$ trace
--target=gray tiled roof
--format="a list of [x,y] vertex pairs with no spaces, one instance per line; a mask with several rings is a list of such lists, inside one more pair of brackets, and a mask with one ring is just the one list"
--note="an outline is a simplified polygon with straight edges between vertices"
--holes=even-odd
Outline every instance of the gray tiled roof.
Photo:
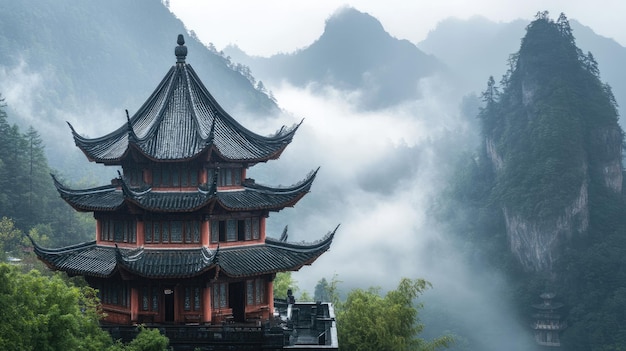
[[129,119],[128,123],[107,135],[97,138],[87,138],[80,135],[71,127],[76,145],[93,161],[108,164],[120,164],[132,148],[151,160],[186,160],[191,159],[206,151],[214,152],[222,158],[231,161],[260,162],[278,158],[280,154],[291,141],[298,126],[291,128],[281,128],[274,136],[261,136],[245,128],[223,110],[202,83],[190,65],[184,62],[180,62],[172,67],[153,93],[139,110]]
[[196,276],[214,267],[214,263],[215,253],[205,247],[187,249],[147,249],[141,248],[129,251],[116,250],[117,254],[117,264],[122,267],[127,271],[140,276],[147,277],[158,277],[165,278],[176,277],[178,278]]
[[197,247],[186,249],[159,249],[149,248],[125,249],[109,246],[100,246],[94,241],[57,249],[44,249],[33,242],[37,256],[51,268],[72,274],[99,277],[110,277],[118,270],[122,269],[135,275],[150,278],[180,278],[196,276],[215,268],[220,267],[220,273],[232,277],[245,277],[285,271],[293,271],[311,263],[328,250],[335,234],[336,229],[317,242],[311,243],[288,243],[268,238],[264,244],[254,245],[244,245],[212,250],[205,247]]
[[303,266],[310,264],[329,248],[335,233],[336,230],[331,232],[321,240],[312,244],[299,244],[287,243],[267,238],[265,244],[261,245],[236,247],[220,249],[217,258],[219,264],[222,272],[229,276],[238,277],[297,270]]
[[34,246],[34,250],[38,257],[51,268],[57,270],[64,271],[71,275],[85,275],[99,277],[107,277],[112,275],[116,268],[116,262],[115,251],[108,247],[97,246],[95,241],[54,249],[45,249],[40,247],[33,242]]
[[197,210],[212,203],[217,204],[228,210],[236,211],[257,210],[269,210],[278,211],[285,207],[294,205],[309,191],[316,176],[317,171],[312,173],[304,180],[297,184],[287,187],[280,187],[276,188],[260,185],[250,181],[244,182],[242,190],[214,191],[206,191],[199,188],[195,191],[157,191],[150,188],[140,192],[135,192],[127,187],[113,185],[77,190],[67,188],[55,179],[55,184],[63,199],[79,211],[115,211],[121,208],[128,202],[148,211],[159,212],[188,212]]

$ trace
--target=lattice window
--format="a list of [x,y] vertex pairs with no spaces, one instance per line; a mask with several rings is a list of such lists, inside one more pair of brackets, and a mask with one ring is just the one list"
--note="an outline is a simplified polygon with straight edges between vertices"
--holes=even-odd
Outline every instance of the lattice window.
[[99,220],[100,230],[100,240],[105,241],[124,243],[136,243],[136,222],[133,220],[122,220],[102,219]]
[[152,180],[153,186],[172,187],[179,187],[198,186],[198,174],[199,170],[195,168],[189,168],[177,165],[162,165],[152,169]]
[[186,286],[184,290],[184,311],[199,311],[201,308],[201,296],[202,290],[200,287],[192,286]]
[[266,303],[265,292],[265,280],[261,278],[259,278],[252,280],[246,280],[246,305],[258,305]]
[[200,243],[200,221],[187,220],[189,221],[146,221],[144,224],[145,233],[144,238],[144,243]]
[[214,309],[227,308],[228,306],[228,302],[227,298],[228,292],[228,283],[213,283],[212,300]]
[[218,186],[236,186],[241,185],[242,175],[242,168],[220,168],[218,176]]
[[158,312],[159,308],[159,290],[158,286],[143,286],[141,289],[141,310],[145,311],[149,311]]
[[113,283],[101,284],[98,287],[98,296],[102,303],[127,307],[129,306],[129,297],[128,286],[120,282],[111,282]]
[[254,240],[258,240],[260,237],[260,221],[258,217],[251,217],[237,220],[236,219],[218,220],[220,219],[211,220],[211,227],[210,239],[212,243]]

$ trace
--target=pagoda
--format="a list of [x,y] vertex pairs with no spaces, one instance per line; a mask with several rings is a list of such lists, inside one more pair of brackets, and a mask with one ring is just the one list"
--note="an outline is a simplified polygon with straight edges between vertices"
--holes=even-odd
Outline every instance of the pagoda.
[[272,136],[261,136],[243,127],[218,104],[186,60],[187,51],[183,36],[179,35],[175,50],[176,62],[140,109],[115,131],[98,138],[84,138],[70,125],[75,143],[91,162],[121,167],[121,173],[108,185],[85,189],[72,189],[55,180],[55,184],[62,198],[77,211],[92,212],[96,221],[96,240],[60,248],[43,248],[33,242],[35,253],[49,268],[84,278],[99,294],[105,316],[103,323],[120,326],[141,324],[156,325],[218,325],[255,322],[257,326],[271,318],[274,310],[273,281],[277,272],[295,271],[312,263],[330,247],[336,228],[317,241],[294,243],[288,241],[286,229],[277,239],[266,235],[266,220],[271,212],[294,206],[310,189],[317,170],[293,186],[277,187],[262,185],[247,177],[247,170],[255,164],[277,159],[290,143],[299,125],[281,129]]
[[547,292],[540,295],[542,302],[538,304],[533,304],[532,306],[537,312],[533,315],[534,319],[532,326],[536,343],[545,348],[557,348],[561,346],[560,339],[560,334],[567,326],[565,322],[561,321],[561,314],[557,311],[565,305],[554,301],[556,294],[551,292]]

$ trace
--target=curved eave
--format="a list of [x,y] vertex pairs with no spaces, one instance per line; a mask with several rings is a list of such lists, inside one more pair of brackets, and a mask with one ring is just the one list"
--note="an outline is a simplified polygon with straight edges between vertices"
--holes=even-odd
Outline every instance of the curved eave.
[[339,225],[329,232],[321,239],[314,242],[308,243],[303,242],[299,243],[288,242],[280,239],[275,239],[270,237],[266,237],[265,241],[266,245],[279,248],[292,250],[299,251],[315,251],[321,249],[325,251],[329,248],[332,242],[339,227]]
[[128,134],[126,131],[125,125],[117,130],[104,136],[97,138],[86,138],[77,133],[71,124],[67,122],[71,129],[75,144],[86,156],[90,161],[103,164],[116,165],[128,154],[129,146]]
[[115,248],[115,258],[119,268],[136,276],[147,278],[188,278],[200,275],[214,268],[215,268],[215,253],[205,247],[200,248],[186,249],[148,249],[140,248],[133,250],[125,251]]
[[237,247],[220,249],[217,260],[219,262],[220,272],[230,277],[245,277],[289,271],[297,271],[305,265],[310,265],[321,255],[328,250],[337,229],[336,227],[335,230],[329,233],[321,240],[317,242],[309,244],[303,243],[299,244],[293,243],[288,243],[267,239],[265,244],[260,245]]
[[115,185],[110,185],[79,190],[67,188],[62,184],[52,175],[56,189],[64,200],[75,209],[81,211],[115,211],[121,208],[124,204],[122,193]]
[[[190,64],[184,64],[190,83],[190,90],[196,93],[196,100],[202,104],[194,104],[198,124],[208,125],[208,119],[212,119],[210,141],[215,153],[220,157],[229,161],[264,162],[268,160],[278,158],[293,138],[302,121],[290,129],[283,125],[273,136],[263,136],[253,132],[242,125],[226,112],[204,85]],[[203,111],[210,111],[213,116],[204,116],[198,105],[204,107]],[[239,154],[248,156],[241,157],[235,155]],[[236,146],[238,150],[232,148]]]
[[216,146],[213,146],[211,151],[218,157],[225,162],[245,162],[251,164],[266,162],[270,160],[274,160],[279,158],[282,153],[287,147],[288,143],[285,143],[275,150],[270,153],[263,155],[259,157],[234,157],[223,152],[224,147],[220,148]]
[[95,241],[88,242],[56,249],[43,248],[36,244],[33,239],[29,237],[34,247],[34,251],[38,258],[50,268],[54,270],[63,271],[71,275],[79,275],[106,278],[111,276],[116,272],[115,255],[114,251],[110,248],[98,246]]
[[308,177],[302,181],[290,187],[278,188],[274,188],[250,182],[244,183],[244,189],[240,191],[217,191],[218,204],[227,210],[233,211],[252,210],[265,210],[278,211],[286,207],[292,207],[303,197],[309,192],[313,182],[319,169],[310,173]]

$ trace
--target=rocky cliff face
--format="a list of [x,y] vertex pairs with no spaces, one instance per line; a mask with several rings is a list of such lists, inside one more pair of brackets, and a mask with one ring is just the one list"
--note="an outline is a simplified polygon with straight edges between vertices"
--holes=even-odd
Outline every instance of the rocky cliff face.
[[[506,228],[511,251],[526,271],[551,271],[555,260],[558,259],[559,253],[574,235],[585,235],[589,225],[589,191],[590,173],[602,178],[601,183],[611,192],[621,195],[623,180],[621,149],[622,135],[619,127],[601,128],[592,132],[592,144],[597,144],[604,153],[594,155],[599,159],[594,170],[589,168],[586,161],[579,166],[584,175],[576,196],[573,201],[559,209],[560,214],[547,218],[540,218],[525,215],[504,205],[502,209],[505,218]],[[496,151],[492,141],[486,139],[486,145],[487,151],[496,172],[507,166]]]
[[526,271],[551,271],[555,260],[558,256],[561,248],[571,239],[572,235],[581,235],[587,230],[589,222],[588,193],[587,182],[580,185],[579,196],[568,206],[563,209],[561,215],[554,218],[539,220],[526,217],[505,207],[503,209],[511,251]]
[[622,148],[623,137],[621,128],[614,126],[606,126],[593,131],[591,139],[595,149],[603,151],[597,155],[599,159],[599,163],[597,167],[597,171],[602,178],[605,186],[616,193],[621,193],[623,181]]
[[[595,168],[587,172],[587,164],[580,165],[585,174],[578,190],[578,196],[569,204],[561,209],[561,214],[547,219],[539,219],[526,216],[505,206],[502,207],[511,251],[526,271],[551,271],[555,260],[558,259],[559,253],[574,235],[584,235],[588,228],[589,222],[589,173],[596,174],[602,179],[602,183],[609,191],[621,195],[623,180],[621,149],[622,135],[619,127],[612,128],[601,128],[592,132],[592,142],[600,146],[604,153],[595,155],[601,160]],[[491,150],[490,155],[496,170],[503,167],[503,161],[495,152],[494,148],[489,146],[489,140],[486,140],[487,150]]]

